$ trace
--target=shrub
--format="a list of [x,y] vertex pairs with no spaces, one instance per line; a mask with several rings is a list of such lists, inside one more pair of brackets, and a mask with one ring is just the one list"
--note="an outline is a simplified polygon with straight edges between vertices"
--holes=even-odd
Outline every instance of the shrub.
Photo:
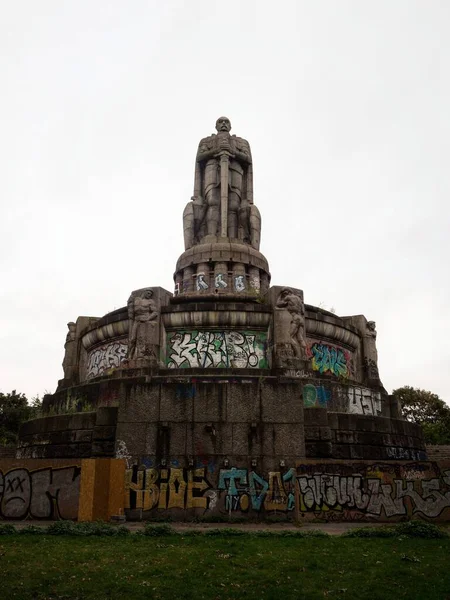
[[143,533],[143,535],[153,537],[157,537],[175,534],[175,530],[169,525],[167,524],[153,525],[149,523],[146,523]]
[[448,537],[448,534],[436,525],[425,521],[417,520],[411,521],[399,524],[395,528],[397,535],[406,535],[410,537],[417,537],[430,539],[433,538],[441,538]]
[[9,535],[17,533],[16,529],[13,525],[9,524],[0,524],[0,535]]
[[59,521],[52,524],[48,527],[46,532],[51,535],[64,535],[87,536],[122,536],[129,535],[130,531],[126,527],[120,526],[119,527],[101,521],[91,522],[84,522],[76,523],[72,521]]
[[29,525],[22,528],[18,529],[17,533],[22,534],[42,535],[46,533],[46,528],[44,527],[40,527],[33,525]]

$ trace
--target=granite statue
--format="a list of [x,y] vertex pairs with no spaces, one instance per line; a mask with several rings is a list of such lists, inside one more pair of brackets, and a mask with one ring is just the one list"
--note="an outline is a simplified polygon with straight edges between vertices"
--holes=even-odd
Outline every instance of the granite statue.
[[158,344],[155,332],[159,318],[159,314],[156,303],[153,299],[153,291],[149,288],[140,293],[133,293],[128,300],[129,331],[128,350],[127,359],[130,361],[138,359],[156,359],[155,346]]
[[220,117],[216,123],[217,133],[202,139],[199,144],[196,158],[194,194],[183,213],[185,250],[200,243],[208,236],[227,238],[242,241],[259,251],[261,223],[260,213],[253,203],[253,171],[251,151],[247,140],[230,134],[231,124],[227,117]]

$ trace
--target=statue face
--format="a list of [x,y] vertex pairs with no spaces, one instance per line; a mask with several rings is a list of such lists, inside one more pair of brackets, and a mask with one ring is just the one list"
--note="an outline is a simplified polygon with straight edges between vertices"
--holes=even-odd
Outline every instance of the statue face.
[[231,124],[230,120],[226,117],[220,117],[216,122],[216,130],[219,132],[229,132],[231,129]]
[[367,324],[368,329],[371,331],[375,331],[376,327],[376,323],[373,321],[368,321]]
[[147,290],[144,294],[144,298],[147,299],[148,299],[152,298],[153,294],[154,293],[150,290]]

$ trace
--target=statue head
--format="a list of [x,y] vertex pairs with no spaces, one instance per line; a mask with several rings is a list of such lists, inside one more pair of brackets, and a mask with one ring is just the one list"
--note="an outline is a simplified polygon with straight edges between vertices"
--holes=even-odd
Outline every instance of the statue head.
[[374,332],[376,329],[376,323],[373,321],[368,321],[367,323],[367,327],[370,331]]
[[146,290],[143,294],[143,298],[146,299],[151,299],[153,295],[153,291],[149,289],[150,290]]
[[226,117],[222,116],[217,119],[216,124],[216,130],[219,132],[229,132],[231,129],[231,124],[230,120]]

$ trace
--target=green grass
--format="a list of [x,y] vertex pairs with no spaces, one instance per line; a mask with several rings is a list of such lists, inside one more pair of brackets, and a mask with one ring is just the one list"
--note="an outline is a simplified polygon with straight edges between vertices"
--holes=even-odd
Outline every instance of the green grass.
[[1,598],[24,600],[124,600],[164,598],[220,599],[231,598],[262,599],[313,599],[336,598],[363,600],[412,599],[429,600],[450,598],[450,539],[393,538],[383,539],[371,538],[315,537],[198,536],[168,535],[157,537],[138,535],[111,537],[91,537],[42,535],[3,535],[0,539]]

